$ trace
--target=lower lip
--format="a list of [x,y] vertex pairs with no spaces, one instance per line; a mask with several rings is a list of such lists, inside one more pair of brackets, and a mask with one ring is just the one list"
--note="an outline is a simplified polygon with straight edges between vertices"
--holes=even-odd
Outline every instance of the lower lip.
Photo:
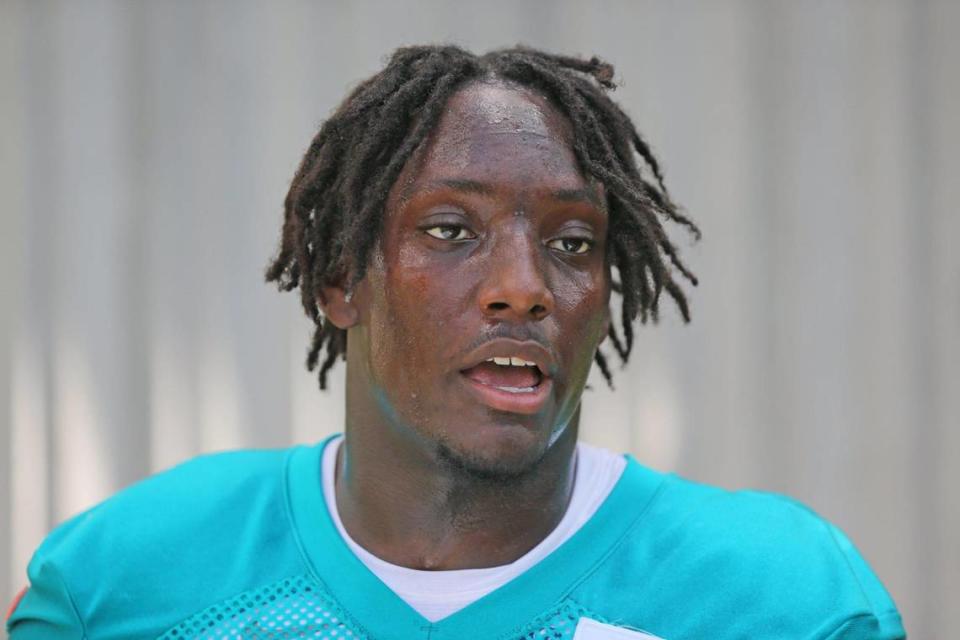
[[527,391],[511,391],[477,382],[461,374],[466,386],[479,400],[493,409],[506,412],[521,414],[534,414],[539,412],[545,405],[552,388],[552,379],[544,377],[538,385]]

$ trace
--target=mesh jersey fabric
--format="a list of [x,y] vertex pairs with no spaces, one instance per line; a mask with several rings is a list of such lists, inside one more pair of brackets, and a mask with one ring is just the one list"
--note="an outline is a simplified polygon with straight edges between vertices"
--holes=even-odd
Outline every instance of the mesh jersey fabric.
[[450,615],[510,581],[544,558],[568,539],[593,515],[612,490],[626,465],[626,459],[609,451],[579,442],[576,451],[575,476],[573,491],[565,513],[553,531],[531,550],[513,562],[506,565],[490,568],[441,571],[426,571],[397,566],[378,558],[352,540],[342,524],[336,504],[335,489],[336,456],[343,442],[342,436],[331,440],[324,450],[321,472],[325,502],[338,532],[351,550],[372,573],[424,617],[432,622]]
[[413,640],[573,638],[578,619],[587,618],[671,640],[754,638],[775,639],[890,639],[906,637],[894,603],[858,552],[839,530],[793,500],[756,491],[729,492],[647,469],[629,457],[621,478],[594,516],[559,548],[517,578],[447,618],[431,623],[406,604],[356,558],[336,531],[323,498],[319,466],[324,444],[273,451],[244,451],[200,457],[133,486],[55,529],[37,550],[27,570],[31,586],[6,623],[12,640],[117,640],[201,638],[367,638],[373,640]]

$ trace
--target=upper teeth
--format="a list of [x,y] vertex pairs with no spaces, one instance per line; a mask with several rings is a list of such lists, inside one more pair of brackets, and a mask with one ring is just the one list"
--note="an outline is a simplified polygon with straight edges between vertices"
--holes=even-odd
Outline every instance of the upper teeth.
[[489,362],[493,362],[497,365],[504,366],[537,366],[534,362],[527,361],[521,358],[515,357],[493,357],[486,360]]

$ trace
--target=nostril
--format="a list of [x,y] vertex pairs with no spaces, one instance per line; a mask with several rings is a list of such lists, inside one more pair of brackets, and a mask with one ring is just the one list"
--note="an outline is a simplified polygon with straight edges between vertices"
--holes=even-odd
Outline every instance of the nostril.
[[504,302],[493,302],[487,305],[489,309],[495,311],[501,311],[505,310],[509,308],[508,304]]
[[534,317],[539,318],[547,315],[547,310],[545,306],[537,304],[531,308],[531,313]]

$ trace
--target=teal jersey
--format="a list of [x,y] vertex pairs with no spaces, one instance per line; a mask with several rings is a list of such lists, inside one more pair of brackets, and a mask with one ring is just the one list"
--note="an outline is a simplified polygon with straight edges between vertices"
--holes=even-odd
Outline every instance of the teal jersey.
[[779,496],[751,491],[729,492],[647,469],[629,457],[624,473],[602,506],[578,532],[531,569],[449,617],[431,623],[398,597],[351,552],[336,529],[323,498],[321,479],[322,444],[285,450],[234,452],[201,457],[138,483],[54,530],[37,551],[28,568],[30,587],[7,621],[12,640],[258,639],[314,638],[387,640],[657,638],[668,640],[781,639],[888,639],[905,637],[896,606],[858,552],[839,530],[798,503]]

